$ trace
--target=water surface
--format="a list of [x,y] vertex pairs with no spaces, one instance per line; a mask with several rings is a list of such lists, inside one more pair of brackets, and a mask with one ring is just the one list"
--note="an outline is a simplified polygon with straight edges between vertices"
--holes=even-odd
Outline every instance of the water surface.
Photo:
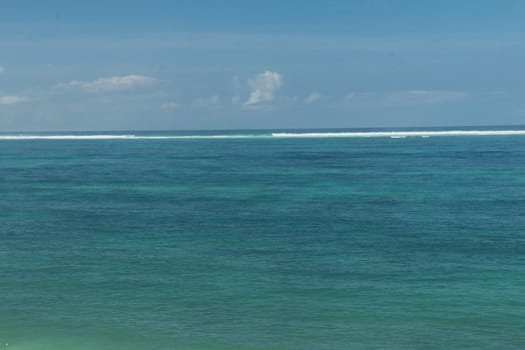
[[255,135],[254,137],[212,138],[1,139],[0,149],[0,349],[83,349],[247,349],[523,349],[525,340],[525,135],[454,135],[423,138],[420,134],[402,138],[378,137],[271,137],[271,132],[189,133],[122,133],[118,135],[163,136]]

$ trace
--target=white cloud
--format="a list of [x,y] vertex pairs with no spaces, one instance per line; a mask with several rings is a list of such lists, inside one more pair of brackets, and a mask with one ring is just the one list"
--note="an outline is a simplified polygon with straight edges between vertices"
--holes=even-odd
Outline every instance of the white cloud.
[[249,99],[243,104],[248,107],[257,105],[261,103],[270,102],[274,99],[274,93],[281,88],[283,84],[282,77],[279,73],[266,70],[264,73],[258,74],[254,79],[250,79],[248,83],[251,89]]
[[355,104],[364,105],[370,103],[377,104],[380,100],[384,98],[384,94],[375,93],[359,92],[358,93],[354,92],[349,92],[344,96],[344,100],[346,104],[351,105],[357,105]]
[[4,70],[5,72],[5,67],[4,66],[0,66],[0,75],[3,74]]
[[215,95],[213,95],[209,97],[203,97],[197,98],[193,101],[193,105],[199,107],[203,107],[215,105],[219,103],[219,96]]
[[382,93],[357,93],[351,92],[346,95],[344,99],[346,104],[353,106],[370,107],[408,107],[428,105],[435,105],[456,102],[463,100],[468,97],[467,93],[462,91],[446,90],[408,90],[406,91],[394,91]]
[[0,96],[0,105],[8,105],[20,103],[25,102],[28,100],[26,97],[13,95],[6,95],[4,96]]
[[315,92],[312,93],[304,99],[304,102],[308,104],[311,104],[315,102],[321,98],[321,95],[319,93]]
[[181,104],[174,102],[168,102],[160,105],[160,108],[164,110],[170,110],[177,109],[181,107]]
[[78,89],[90,92],[98,92],[121,91],[128,90],[153,84],[159,80],[151,77],[139,75],[127,75],[125,76],[116,76],[105,78],[99,78],[93,81],[82,81],[74,80],[68,83],[62,83],[55,86],[57,88],[74,89]]
[[394,106],[404,106],[427,105],[440,104],[462,100],[468,95],[464,92],[460,91],[434,90],[410,90],[406,91],[392,92],[385,95],[385,103]]

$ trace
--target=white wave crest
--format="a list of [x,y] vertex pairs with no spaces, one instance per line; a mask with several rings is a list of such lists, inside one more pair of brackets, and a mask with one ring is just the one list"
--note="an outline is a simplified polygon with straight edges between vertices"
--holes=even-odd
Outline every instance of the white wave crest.
[[146,140],[150,139],[154,140],[163,139],[228,139],[251,138],[272,137],[269,135],[180,135],[166,136],[158,135],[160,136],[132,135],[107,135],[101,134],[103,135],[0,135],[0,140],[114,140],[125,139]]
[[379,132],[338,132],[316,133],[272,133],[272,137],[291,138],[316,138],[345,137],[379,137],[402,138],[413,136],[425,137],[434,136],[488,136],[511,135],[525,135],[525,130],[451,130],[449,131],[395,131],[387,132],[389,131]]
[[0,140],[37,140],[41,139],[44,140],[85,140],[122,139],[129,139],[136,138],[135,135],[0,135]]
[[433,136],[490,136],[513,135],[525,135],[525,130],[450,130],[448,131],[381,131],[359,132],[304,132],[288,133],[284,132],[280,133],[254,134],[227,134],[205,135],[145,135],[123,134],[103,134],[81,135],[56,135],[48,134],[42,135],[29,134],[9,135],[5,134],[0,136],[0,141],[3,140],[151,140],[174,139],[240,139],[263,138],[332,138],[387,137],[395,139],[403,139],[407,137],[418,137],[427,138]]

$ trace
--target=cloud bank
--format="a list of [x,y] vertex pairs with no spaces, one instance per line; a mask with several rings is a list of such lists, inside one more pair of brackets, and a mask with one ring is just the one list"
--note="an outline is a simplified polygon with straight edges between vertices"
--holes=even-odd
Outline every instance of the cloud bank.
[[55,86],[55,87],[65,89],[76,89],[94,93],[101,92],[121,91],[130,90],[150,85],[155,83],[159,80],[151,77],[140,75],[128,75],[124,76],[116,76],[105,78],[99,78],[93,81],[82,81],[74,80],[67,83],[62,83]]
[[4,96],[0,96],[0,105],[10,105],[25,102],[27,101],[27,98],[22,96],[10,95],[6,95]]
[[315,102],[321,98],[321,95],[319,93],[315,92],[312,93],[304,99],[304,102],[308,104],[311,104]]
[[180,108],[182,106],[180,103],[174,102],[165,102],[167,103],[162,103],[160,106],[161,109],[166,110],[172,110]]
[[197,107],[204,107],[208,106],[217,105],[219,102],[219,96],[215,95],[213,95],[209,97],[201,97],[197,98],[193,101],[193,105]]
[[458,101],[463,99],[468,95],[464,92],[460,91],[432,90],[411,90],[407,91],[402,91],[389,93],[385,97],[385,102],[391,105],[409,106],[416,105],[429,105],[445,103]]
[[462,91],[444,90],[409,90],[405,91],[394,91],[382,93],[356,93],[352,92],[347,94],[344,99],[346,104],[350,106],[381,107],[411,107],[429,105],[436,105],[461,101],[468,97],[467,93]]

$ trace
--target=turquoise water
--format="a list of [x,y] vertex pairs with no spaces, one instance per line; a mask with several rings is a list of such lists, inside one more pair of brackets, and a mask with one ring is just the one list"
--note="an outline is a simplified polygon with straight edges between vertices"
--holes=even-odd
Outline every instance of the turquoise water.
[[525,135],[408,137],[399,139],[387,137],[263,137],[164,139],[0,139],[0,349],[83,349],[242,349],[524,349],[525,340]]

